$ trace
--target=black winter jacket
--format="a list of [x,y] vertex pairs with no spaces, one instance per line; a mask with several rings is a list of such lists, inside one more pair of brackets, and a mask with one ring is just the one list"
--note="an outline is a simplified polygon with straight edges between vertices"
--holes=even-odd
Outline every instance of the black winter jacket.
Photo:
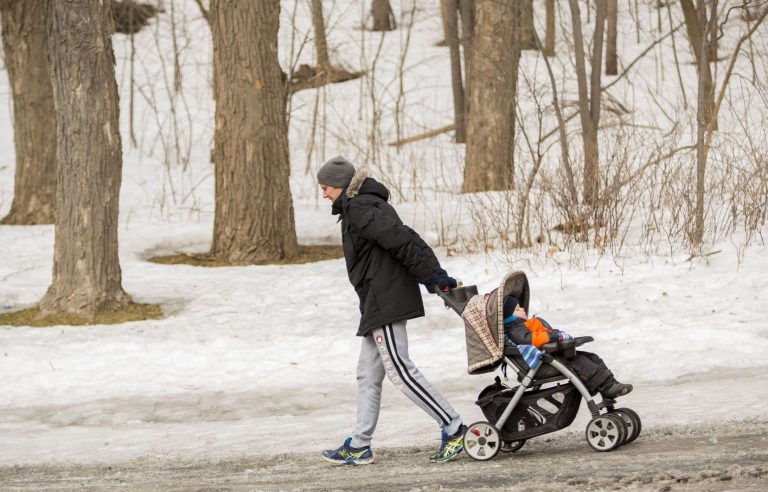
[[439,262],[431,249],[417,233],[403,224],[395,210],[387,201],[390,195],[386,187],[372,178],[368,178],[364,171],[359,171],[342,194],[333,204],[333,214],[340,214],[343,247],[349,279],[358,294],[361,317],[357,335],[365,336],[378,327],[400,321],[424,316],[424,309],[418,283],[424,283],[440,269]]

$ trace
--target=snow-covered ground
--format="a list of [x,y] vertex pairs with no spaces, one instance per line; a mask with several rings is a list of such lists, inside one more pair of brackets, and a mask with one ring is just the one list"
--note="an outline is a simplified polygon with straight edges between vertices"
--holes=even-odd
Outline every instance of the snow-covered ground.
[[[358,322],[357,299],[347,280],[343,259],[306,265],[209,268],[156,265],[145,260],[160,253],[208,250],[212,226],[213,180],[208,155],[212,109],[207,74],[210,52],[205,26],[191,1],[177,2],[191,42],[183,60],[188,113],[178,130],[189,139],[187,169],[163,161],[174,148],[161,138],[174,132],[168,118],[153,119],[149,95],[138,99],[139,148],[130,147],[127,126],[127,40],[116,36],[125,154],[119,237],[123,285],[136,301],[162,304],[165,319],[110,326],[32,328],[0,326],[0,464],[71,460],[124,459],[146,455],[216,455],[320,449],[338,443],[351,428],[354,415],[354,377],[359,341],[354,335]],[[571,334],[594,336],[591,349],[602,356],[620,379],[637,387],[625,403],[641,413],[647,426],[748,417],[768,418],[768,247],[757,243],[743,251],[738,240],[711,245],[720,253],[688,261],[687,253],[642,254],[613,258],[591,252],[548,252],[546,246],[514,254],[449,255],[444,247],[436,250],[447,271],[484,292],[494,288],[508,269],[528,271],[532,292],[531,309]],[[312,176],[318,163],[338,152],[362,163],[365,143],[353,144],[371,117],[365,112],[366,79],[321,90],[330,118],[325,155],[316,147],[306,175],[308,138],[315,92],[309,90],[294,97],[291,125],[292,182],[298,235],[301,243],[338,243],[338,226],[319,196]],[[492,378],[466,375],[463,323],[437,299],[424,292],[427,317],[409,322],[412,357],[430,380],[450,398],[468,422],[481,419],[473,398]],[[432,10],[419,10],[409,53],[407,102],[416,108],[406,126],[409,132],[446,125],[450,117],[450,87],[445,49],[432,46],[440,37],[439,17]],[[12,310],[35,304],[51,281],[53,226],[0,226],[0,310]],[[407,445],[438,437],[434,424],[387,384],[377,445]],[[424,188],[419,199],[396,204],[405,219],[435,243],[442,223],[458,223],[453,193]],[[421,143],[399,155],[385,148],[380,173],[389,165],[394,176],[408,176],[411,168],[432,173],[446,155],[461,163],[461,154],[445,136]],[[361,5],[345,9],[335,4],[329,24],[347,35],[331,35],[330,43],[370,64],[378,37],[359,31]],[[9,90],[5,76],[0,78],[0,216],[10,208],[14,162]],[[162,74],[169,71],[148,49],[157,41],[167,48],[168,38],[144,33],[136,37],[143,50],[142,90],[156,98],[162,115]],[[389,33],[385,59],[377,67],[394,81],[404,33]],[[367,36],[366,56],[355,46],[361,36]],[[298,27],[308,29],[300,6]],[[461,181],[456,171],[444,183]],[[407,178],[389,178],[409,188]],[[291,40],[283,28],[281,41]],[[384,94],[397,89],[377,87]]]

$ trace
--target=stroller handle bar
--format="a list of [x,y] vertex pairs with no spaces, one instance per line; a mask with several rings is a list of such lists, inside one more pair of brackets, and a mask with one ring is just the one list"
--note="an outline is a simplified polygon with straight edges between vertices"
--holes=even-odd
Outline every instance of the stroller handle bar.
[[435,286],[435,293],[444,301],[446,308],[450,308],[460,316],[461,315],[469,300],[476,295],[478,295],[478,290],[475,285],[471,285],[448,290],[450,291],[443,291]]

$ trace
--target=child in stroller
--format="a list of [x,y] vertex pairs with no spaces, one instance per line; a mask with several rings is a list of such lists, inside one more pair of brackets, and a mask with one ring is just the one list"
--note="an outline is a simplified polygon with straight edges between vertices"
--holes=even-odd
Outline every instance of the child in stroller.
[[[640,417],[630,408],[615,408],[615,398],[629,392],[632,387],[614,381],[611,373],[597,356],[576,350],[581,345],[593,341],[592,337],[573,337],[548,327],[539,317],[516,323],[514,318],[505,321],[519,307],[517,318],[527,317],[530,294],[527,278],[524,272],[513,272],[506,275],[498,288],[481,296],[474,285],[438,293],[445,303],[464,318],[469,374],[479,374],[502,370],[505,381],[510,368],[519,385],[512,387],[504,384],[497,375],[494,382],[482,390],[476,402],[487,420],[472,423],[464,435],[464,450],[472,459],[491,460],[499,451],[514,452],[521,448],[528,439],[562,429],[572,424],[583,399],[592,417],[586,427],[586,439],[591,448],[598,451],[611,451],[636,439],[641,431]],[[596,369],[594,374],[578,374],[581,366],[591,363]],[[521,335],[523,343],[515,343],[513,338]],[[517,330],[521,322],[525,333]],[[506,300],[508,314],[504,315]],[[599,392],[601,400],[594,399]]]
[[[537,316],[529,317],[525,309],[516,298],[508,295],[504,299],[504,320],[505,342],[513,346],[532,345],[539,349],[543,344],[572,340],[571,334],[552,328],[544,319]],[[633,390],[632,385],[618,382],[601,358],[595,354],[583,351],[576,351],[572,358],[563,360],[564,364],[579,377],[589,391],[590,395],[594,395],[599,392],[604,399],[613,399],[627,394]]]

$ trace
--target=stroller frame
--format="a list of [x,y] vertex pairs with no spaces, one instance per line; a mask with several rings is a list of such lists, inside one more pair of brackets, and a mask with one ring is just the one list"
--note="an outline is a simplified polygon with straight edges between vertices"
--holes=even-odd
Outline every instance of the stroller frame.
[[[604,400],[598,404],[580,379],[565,365],[549,354],[560,352],[563,348],[568,349],[592,341],[592,337],[582,337],[574,340],[574,344],[568,347],[562,347],[555,343],[547,344],[541,347],[543,353],[541,363],[526,373],[505,354],[513,350],[517,352],[516,348],[511,347],[507,348],[503,359],[507,366],[513,369],[520,383],[512,399],[507,406],[502,415],[496,423],[497,427],[502,428],[527,389],[539,387],[550,382],[560,381],[565,377],[579,392],[587,405],[592,417],[598,417],[602,408],[613,410],[614,400]],[[550,377],[540,380],[535,379],[536,374],[544,364],[549,364],[559,372],[561,376]]]
[[[616,400],[603,398],[597,402],[580,378],[558,358],[571,359],[576,353],[576,347],[593,341],[592,337],[578,337],[572,340],[553,342],[540,346],[541,360],[535,367],[529,368],[520,356],[518,348],[504,343],[501,304],[505,295],[514,295],[527,310],[530,296],[527,278],[523,272],[512,272],[505,277],[499,288],[479,298],[477,286],[462,287],[446,292],[436,291],[447,306],[464,318],[467,331],[468,373],[475,374],[494,371],[501,365],[512,369],[519,384],[495,422],[483,404],[483,412],[491,421],[480,421],[470,425],[464,437],[465,450],[473,459],[484,460],[493,458],[499,451],[514,452],[521,448],[527,439],[565,428],[572,422],[578,410],[578,405],[573,406],[574,388],[585,402],[592,417],[586,429],[587,443],[596,451],[610,451],[634,440],[640,433],[641,423],[638,415],[629,408],[614,408]],[[568,403],[551,415],[554,420],[518,433],[518,440],[504,440],[503,433],[510,439],[515,433],[504,427],[526,394],[534,397],[542,386],[565,380],[570,384],[561,387],[570,393]],[[549,365],[557,372],[537,379],[540,369]],[[541,389],[542,393],[562,386],[558,385]],[[508,393],[497,400],[502,403],[508,397]],[[491,398],[496,404],[496,395],[491,391]],[[474,303],[472,309],[465,310],[470,303]],[[495,413],[502,407],[499,403],[495,408]],[[497,384],[504,388],[500,381],[497,377]],[[482,328],[477,329],[478,319]]]

